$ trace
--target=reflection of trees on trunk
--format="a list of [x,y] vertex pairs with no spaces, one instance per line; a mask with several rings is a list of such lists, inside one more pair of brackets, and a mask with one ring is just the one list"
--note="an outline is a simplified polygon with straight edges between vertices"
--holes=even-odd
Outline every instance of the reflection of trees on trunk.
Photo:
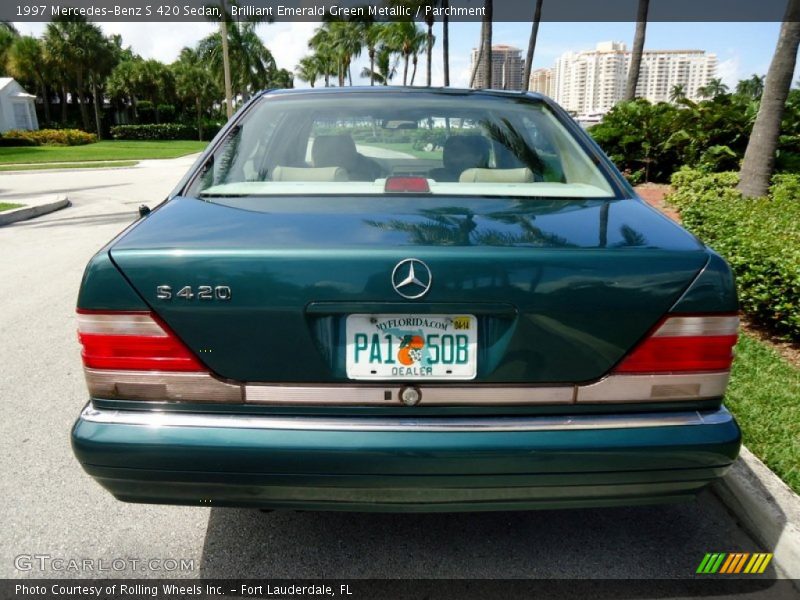
[[495,212],[484,215],[488,218],[509,225],[516,225],[519,229],[519,233],[509,233],[492,230],[483,231],[479,234],[480,242],[485,245],[504,246],[522,245],[548,247],[575,247],[564,238],[558,235],[544,232],[534,224],[538,214],[532,214],[535,210],[527,210],[521,206],[519,210]]
[[[455,206],[419,210],[415,215],[407,218],[393,218],[386,221],[368,220],[363,221],[368,225],[384,231],[408,234],[408,243],[416,245],[459,246],[481,245],[486,246],[519,246],[561,248],[574,248],[580,246],[562,236],[544,231],[536,223],[537,218],[548,214],[569,212],[587,208],[588,202],[571,202],[568,208],[563,200],[521,200],[518,205],[508,210],[498,211],[477,215],[468,208]],[[619,229],[620,240],[608,246],[609,209],[610,203],[605,201],[598,209],[598,247],[640,247],[648,245],[646,237],[628,224],[621,225]],[[488,221],[494,221],[507,226],[500,229],[488,227],[484,224],[479,227],[475,217]]]
[[620,228],[620,233],[623,239],[619,242],[613,245],[613,247],[639,247],[647,245],[647,238],[640,232],[635,230],[630,226],[624,223]]
[[424,209],[419,211],[420,215],[426,218],[428,222],[419,222],[394,219],[384,222],[369,220],[364,221],[369,225],[385,231],[405,232],[409,234],[409,242],[418,245],[441,245],[464,246],[473,244],[472,237],[477,225],[474,221],[474,213],[468,209],[456,207],[445,207],[437,209]]
[[[620,234],[623,239],[610,247],[639,247],[647,245],[647,239],[643,234],[627,224],[620,225]],[[611,202],[604,202],[600,209],[599,226],[599,247],[604,248],[608,246],[608,236],[609,214]]]
[[483,227],[479,231],[473,211],[460,207],[448,207],[420,210],[419,214],[428,220],[422,222],[395,218],[385,222],[370,220],[364,221],[369,225],[385,231],[409,233],[409,243],[417,245],[434,245],[467,246],[471,245],[508,246],[522,245],[546,247],[575,247],[563,237],[545,232],[535,225],[536,215],[549,212],[546,207],[533,206],[529,208],[523,207],[519,209],[485,214],[480,217],[517,227],[518,232],[509,232]]

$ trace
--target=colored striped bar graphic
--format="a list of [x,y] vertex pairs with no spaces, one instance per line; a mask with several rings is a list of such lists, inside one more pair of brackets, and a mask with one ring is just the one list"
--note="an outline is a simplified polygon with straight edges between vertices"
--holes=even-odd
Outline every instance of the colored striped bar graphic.
[[763,574],[774,555],[770,553],[706,553],[696,571],[697,574],[738,574],[742,573],[749,574]]

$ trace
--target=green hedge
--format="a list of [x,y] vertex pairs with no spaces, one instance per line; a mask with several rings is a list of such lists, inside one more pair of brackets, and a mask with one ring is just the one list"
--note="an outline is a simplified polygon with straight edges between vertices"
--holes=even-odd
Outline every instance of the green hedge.
[[739,180],[736,172],[708,174],[693,170],[680,170],[672,176],[673,192],[667,200],[678,209],[685,226],[727,259],[735,273],[741,306],[744,311],[757,320],[770,326],[788,339],[800,340],[800,175],[794,174],[775,175],[768,198],[745,199],[734,189]]
[[111,127],[111,134],[114,139],[123,140],[194,140],[198,138],[196,128],[187,125],[175,123],[167,123],[165,124],[125,125],[120,125]]
[[76,129],[43,129],[39,130],[11,130],[4,133],[3,140],[15,140],[21,143],[15,144],[13,141],[7,145],[37,145],[62,146],[72,146],[89,144],[97,142],[97,135]]
[[20,138],[14,138],[12,137],[8,138],[0,136],[0,147],[24,147],[37,146],[38,144],[34,141],[30,139]]

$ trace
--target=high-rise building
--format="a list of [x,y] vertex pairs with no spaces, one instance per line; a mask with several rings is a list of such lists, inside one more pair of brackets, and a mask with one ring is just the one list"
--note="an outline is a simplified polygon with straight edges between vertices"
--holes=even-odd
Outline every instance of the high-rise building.
[[[624,97],[631,53],[622,42],[602,42],[593,51],[569,52],[562,55],[556,62],[554,78],[554,98],[568,110],[581,115],[605,112]],[[643,54],[636,94],[653,102],[670,101],[671,92],[675,86],[682,86],[685,96],[690,99],[699,99],[698,89],[706,85],[716,75],[717,55],[700,50],[645,50]]]
[[554,69],[550,68],[540,68],[531,71],[529,82],[529,90],[533,92],[538,92],[547,96],[553,97],[555,92],[554,81]]
[[[521,56],[521,49],[507,45],[498,44],[492,46],[492,77],[491,88],[495,89],[514,90],[518,91],[522,89],[522,85],[524,69],[524,62]],[[472,88],[487,88],[483,72],[484,59],[482,56]],[[475,68],[478,58],[479,50],[473,47],[471,55],[471,73]]]

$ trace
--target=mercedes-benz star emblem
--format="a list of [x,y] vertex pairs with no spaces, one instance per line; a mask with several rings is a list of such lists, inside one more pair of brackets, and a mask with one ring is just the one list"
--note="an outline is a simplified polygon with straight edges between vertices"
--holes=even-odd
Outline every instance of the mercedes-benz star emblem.
[[425,295],[430,289],[432,282],[432,275],[428,266],[421,260],[414,258],[408,258],[399,262],[394,268],[392,272],[392,286],[398,294],[407,299],[418,299]]

